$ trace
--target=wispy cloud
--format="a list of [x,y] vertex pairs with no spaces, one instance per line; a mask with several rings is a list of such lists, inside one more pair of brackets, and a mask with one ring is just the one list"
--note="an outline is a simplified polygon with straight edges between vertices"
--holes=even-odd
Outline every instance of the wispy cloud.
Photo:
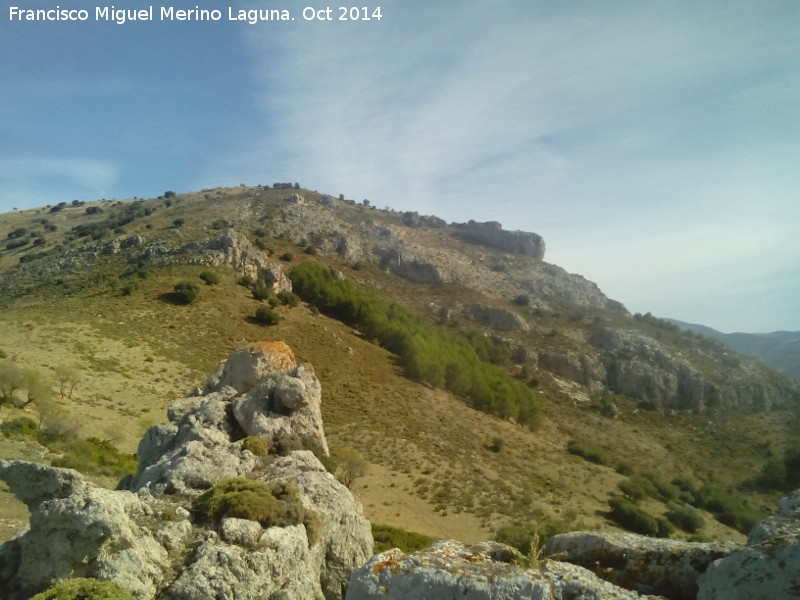
[[0,158],[0,180],[5,182],[0,192],[0,203],[10,206],[26,206],[29,197],[35,197],[38,205],[72,200],[77,197],[98,198],[107,195],[120,175],[120,170],[112,161],[90,158],[28,157]]

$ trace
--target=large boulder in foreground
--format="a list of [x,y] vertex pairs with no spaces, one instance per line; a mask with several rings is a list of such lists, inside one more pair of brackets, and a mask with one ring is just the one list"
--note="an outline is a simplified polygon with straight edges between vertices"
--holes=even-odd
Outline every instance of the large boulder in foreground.
[[568,563],[544,560],[528,569],[522,569],[511,563],[516,555],[515,550],[491,541],[470,547],[454,541],[440,541],[424,550],[407,555],[395,548],[375,556],[365,565],[354,572],[347,593],[347,600],[434,600],[454,598],[469,600],[520,600],[524,599],[551,600],[633,600],[646,597],[601,580],[588,570]]
[[[328,452],[319,412],[319,383],[309,365],[298,365],[285,343],[255,344],[233,353],[217,370],[203,393],[173,403],[168,413],[170,424],[151,428],[140,443],[139,473],[122,481],[117,491],[98,488],[76,472],[19,461],[0,461],[0,476],[30,509],[30,528],[0,548],[0,586],[5,600],[23,600],[66,577],[92,577],[111,581],[132,592],[138,600],[198,600],[202,598],[341,600],[353,569],[365,562],[372,553],[372,531],[359,502],[324,467],[311,451],[297,449],[303,441],[321,453]],[[277,489],[292,499],[275,522],[255,515],[224,514],[201,518],[193,502],[215,483],[241,476],[244,482],[259,482],[268,503],[278,503]]]
[[572,532],[556,535],[549,539],[544,549],[544,555],[579,565],[592,570],[614,584],[643,593],[663,595],[673,600],[694,600],[698,589],[698,579],[713,561],[728,555],[740,547],[733,543],[694,543],[675,540],[653,538],[629,533],[615,532]]
[[766,600],[800,598],[800,489],[781,501],[778,514],[758,523],[750,533],[747,546],[712,564],[700,579],[697,600]]

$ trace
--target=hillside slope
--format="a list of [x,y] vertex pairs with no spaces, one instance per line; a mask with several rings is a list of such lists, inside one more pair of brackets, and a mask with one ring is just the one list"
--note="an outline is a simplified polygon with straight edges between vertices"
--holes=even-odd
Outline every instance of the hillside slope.
[[[8,240],[0,255],[0,348],[8,359],[54,376],[59,365],[77,366],[83,376],[73,395],[56,401],[83,434],[112,440],[129,452],[147,425],[163,421],[167,404],[203,382],[206,373],[235,347],[257,340],[284,340],[315,367],[323,387],[323,416],[332,449],[355,448],[367,458],[371,469],[354,485],[370,520],[470,542],[490,536],[500,525],[542,523],[557,527],[618,528],[609,517],[609,497],[621,493],[617,485],[642,472],[721,487],[756,506],[770,506],[775,494],[739,485],[757,475],[772,455],[785,447],[797,412],[798,386],[786,378],[717,344],[665,328],[661,321],[632,316],[591,282],[544,262],[544,242],[537,235],[505,231],[497,224],[447,224],[434,217],[376,209],[307,190],[272,189],[260,186],[210,190],[143,200],[108,201],[29,210],[0,216],[0,239]],[[267,302],[255,299],[251,281],[263,280],[273,292],[292,289],[288,274],[304,260],[332,270],[336,277],[414,312],[434,330],[460,336],[472,330],[497,367],[540,399],[543,415],[539,428],[533,431],[507,418],[475,410],[475,396],[452,393],[423,378],[411,378],[402,359],[364,334],[361,322],[345,322],[309,303],[277,307],[281,323],[266,328],[253,317]],[[183,279],[201,285],[198,300],[186,306],[176,302],[172,287]],[[702,535],[738,539],[740,535],[707,515]],[[651,496],[640,500],[641,508],[654,515],[665,514],[668,498]],[[600,453],[590,462],[579,457],[575,441]],[[211,269],[220,283],[205,286],[199,276]],[[5,420],[24,413],[6,408]],[[39,410],[35,402],[25,408],[26,415]]]

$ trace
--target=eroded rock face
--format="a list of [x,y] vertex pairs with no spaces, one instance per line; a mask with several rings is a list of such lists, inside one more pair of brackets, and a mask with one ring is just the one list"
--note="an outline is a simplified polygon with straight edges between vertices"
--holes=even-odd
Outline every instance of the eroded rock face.
[[268,259],[265,253],[254,247],[247,238],[232,230],[226,234],[207,243],[206,248],[217,252],[210,257],[210,263],[215,264],[227,264],[243,274],[256,279],[264,279],[272,288],[275,293],[286,290],[291,292],[292,284],[279,264]]
[[[0,461],[0,476],[31,509],[30,529],[0,548],[0,590],[7,590],[7,600],[23,600],[65,577],[92,577],[110,580],[131,591],[138,600],[198,600],[202,598],[340,600],[353,569],[367,560],[372,551],[372,531],[360,505],[309,450],[294,450],[285,455],[261,457],[243,448],[245,435],[259,435],[272,442],[288,433],[327,451],[319,410],[320,386],[309,365],[297,365],[291,350],[284,343],[254,344],[234,353],[216,371],[204,393],[177,401],[169,409],[170,424],[151,428],[140,443],[140,467],[136,476],[124,479],[116,491],[99,488],[84,480],[77,472],[22,462]],[[291,484],[309,517],[300,525],[266,528],[254,521],[226,518],[210,527],[196,527],[191,520],[191,500],[216,482],[234,476],[250,476],[274,487]]]
[[505,231],[499,222],[481,222],[470,221],[463,224],[453,224],[461,238],[472,243],[479,244],[511,253],[529,256],[540,261],[544,259],[545,247],[544,240],[538,234],[519,231]]
[[700,579],[697,600],[763,600],[800,598],[800,489],[781,501],[778,514],[766,519],[755,526],[748,537],[748,544],[725,558],[713,563]]
[[455,598],[470,600],[514,600],[531,598],[541,600],[628,600],[642,598],[637,592],[622,589],[600,579],[586,569],[566,563],[543,561],[529,569],[522,569],[510,563],[516,552],[507,546],[492,542],[469,546],[453,541],[441,541],[424,550],[407,555],[396,548],[375,556],[365,565],[354,572],[347,593],[347,600],[411,600]]
[[491,329],[498,331],[528,331],[530,328],[529,324],[518,314],[508,309],[479,304],[475,304],[466,308],[467,314],[475,321],[482,324]]
[[573,532],[557,535],[548,540],[543,555],[556,557],[559,561],[567,561],[601,573],[603,578],[619,586],[642,593],[663,595],[673,600],[694,600],[698,589],[698,579],[713,561],[728,555],[740,546],[732,543],[693,543],[674,540],[651,538],[634,534],[614,532]]
[[310,365],[298,365],[290,348],[283,341],[251,344],[232,353],[214,372],[201,395],[181,399],[172,404],[168,412],[170,424],[151,427],[140,442],[138,450],[140,461],[137,473],[124,487],[131,490],[148,489],[160,493],[190,493],[206,489],[223,478],[247,475],[256,468],[260,459],[242,447],[242,439],[249,435],[262,437],[274,446],[288,436],[311,445],[327,455],[328,449],[321,417],[321,386]]
[[26,598],[48,587],[57,580],[68,577],[92,577],[111,580],[130,591],[138,598],[153,598],[158,590],[169,580],[172,563],[168,545],[183,546],[191,529],[187,521],[165,524],[157,532],[147,525],[150,521],[157,523],[166,504],[148,495],[106,490],[86,481],[77,472],[19,461],[0,461],[0,476],[18,497],[27,504],[31,514],[29,529],[22,535],[4,545],[1,588],[8,589],[9,598]]

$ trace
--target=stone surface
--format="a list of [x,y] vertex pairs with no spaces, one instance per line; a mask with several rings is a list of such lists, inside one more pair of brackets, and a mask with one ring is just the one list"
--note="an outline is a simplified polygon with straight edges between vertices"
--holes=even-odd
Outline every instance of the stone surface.
[[[140,466],[136,476],[125,478],[115,491],[98,488],[73,471],[22,462],[0,461],[0,476],[31,509],[30,529],[0,547],[0,590],[7,590],[4,600],[22,600],[64,577],[93,577],[110,580],[131,591],[138,600],[198,600],[208,598],[341,600],[352,571],[370,557],[373,543],[370,525],[352,494],[327,471],[312,452],[298,449],[279,456],[261,457],[241,448],[248,433],[267,437],[288,434],[314,442],[318,448],[327,450],[319,412],[320,386],[309,365],[297,365],[289,347],[281,343],[251,345],[234,353],[217,370],[203,393],[174,402],[168,413],[171,423],[151,428],[139,444]],[[264,528],[259,522],[230,518],[197,527],[191,520],[191,500],[221,479],[245,475],[276,487],[291,484],[304,508],[303,525]]]
[[622,589],[598,578],[589,571],[579,566],[547,560],[528,569],[522,569],[507,562],[515,552],[511,549],[492,542],[471,546],[452,541],[441,541],[422,551],[406,555],[396,548],[375,556],[362,567],[354,572],[347,593],[347,600],[440,600],[454,598],[469,600],[628,600],[642,598],[637,592]]
[[700,588],[696,600],[763,600],[800,598],[800,489],[781,500],[778,514],[764,520],[755,526],[748,537],[748,545],[713,563],[700,579]]
[[505,231],[499,222],[476,222],[471,220],[467,223],[453,225],[457,230],[461,238],[469,242],[487,246],[507,252],[531,257],[537,260],[543,260],[545,251],[545,242],[538,234],[519,231]]
[[9,543],[13,549],[12,557],[3,551],[4,562],[0,570],[3,576],[0,589],[5,588],[9,599],[26,598],[65,577],[93,577],[111,580],[130,591],[138,598],[151,598],[166,581],[171,567],[171,556],[146,524],[158,516],[158,502],[147,496],[140,496],[132,493],[106,490],[84,480],[77,472],[20,461],[0,461],[0,476],[17,496],[27,504],[31,514],[29,529]]
[[529,324],[518,314],[508,309],[480,304],[474,304],[465,309],[467,314],[475,321],[482,324],[491,329],[499,331],[528,331],[530,328]]
[[603,578],[619,586],[642,593],[663,595],[673,600],[694,600],[698,589],[698,579],[712,562],[734,551],[739,547],[732,543],[693,543],[674,540],[652,538],[628,533],[610,532],[572,532],[554,536],[548,540],[543,551],[544,555],[591,569]]

